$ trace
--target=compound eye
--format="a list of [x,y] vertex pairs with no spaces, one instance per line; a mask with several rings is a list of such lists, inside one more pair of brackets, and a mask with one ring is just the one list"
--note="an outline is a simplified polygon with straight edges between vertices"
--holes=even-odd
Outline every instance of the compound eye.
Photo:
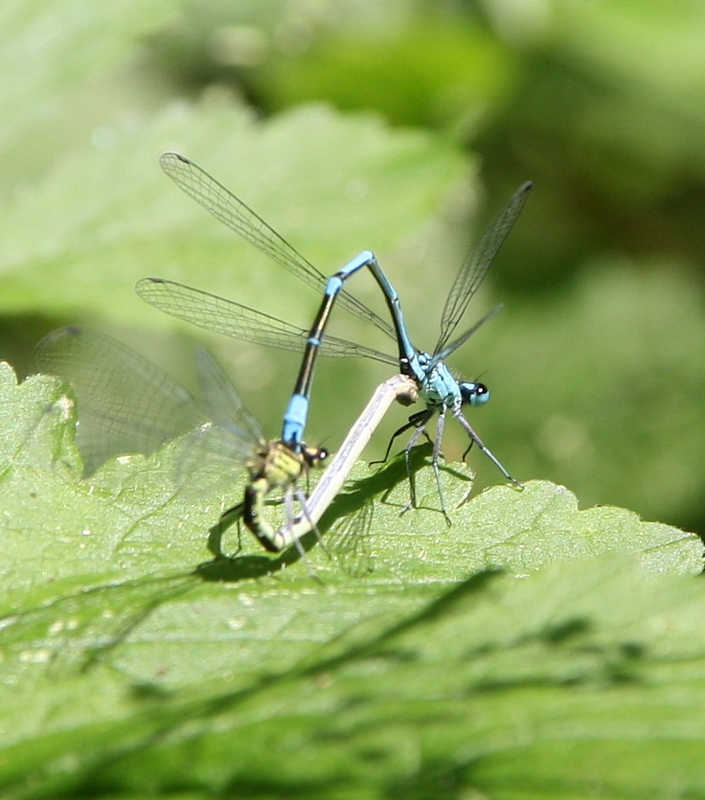
[[304,445],[302,451],[303,457],[306,463],[310,467],[317,467],[328,457],[329,453],[327,449],[321,447],[306,445]]
[[328,458],[329,452],[326,448],[310,446],[312,447],[307,448],[306,458],[310,465],[316,467]]
[[464,382],[460,384],[461,394],[464,403],[467,403],[473,406],[477,406],[482,405],[488,401],[490,397],[490,392],[486,385],[478,382]]

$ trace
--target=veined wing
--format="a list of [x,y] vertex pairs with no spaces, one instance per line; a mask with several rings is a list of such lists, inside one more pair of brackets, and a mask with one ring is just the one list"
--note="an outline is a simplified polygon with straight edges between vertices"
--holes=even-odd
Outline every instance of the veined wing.
[[77,431],[77,443],[84,459],[84,473],[91,475],[108,459],[129,453],[152,454],[168,441],[201,425],[208,420],[206,412],[185,388],[152,363],[128,347],[103,334],[76,326],[71,326],[54,331],[41,340],[36,349],[35,362],[41,371],[58,376],[73,385],[79,404],[80,424]]
[[441,333],[435,349],[434,354],[444,349],[449,339],[465,312],[470,301],[482,282],[494,258],[520,214],[532,187],[531,183],[527,182],[518,189],[500,213],[487,228],[459,272],[450,291],[444,307],[441,322]]
[[266,438],[259,422],[246,406],[235,386],[219,364],[207,350],[200,350],[197,354],[197,370],[200,384],[204,394],[205,403],[212,421],[221,429],[229,432],[245,443],[249,443],[249,450],[256,446],[266,445]]
[[[239,340],[302,353],[308,335],[308,331],[230,300],[172,281],[155,278],[146,278],[139,280],[135,287],[138,295],[152,305],[167,313],[204,329],[229,336]],[[373,349],[331,336],[325,336],[320,353],[330,357],[366,357],[393,365],[397,365],[397,358]]]
[[[308,285],[322,294],[328,279],[240,199],[199,166],[183,156],[169,151],[161,156],[160,163],[167,175],[188,195],[228,227]],[[394,333],[391,325],[354,297],[344,291],[338,301],[347,311],[374,325],[393,339]]]
[[359,578],[368,575],[374,571],[374,560],[371,547],[371,532],[374,510],[374,503],[371,499],[359,509],[348,515],[330,532],[325,535],[324,541],[329,551],[343,571],[352,577]]

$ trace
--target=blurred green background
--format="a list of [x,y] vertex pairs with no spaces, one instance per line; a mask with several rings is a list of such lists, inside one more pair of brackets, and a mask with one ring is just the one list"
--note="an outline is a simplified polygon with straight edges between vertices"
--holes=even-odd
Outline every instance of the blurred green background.
[[[703,264],[705,241],[705,4],[681,0],[489,0],[482,2],[331,0],[204,0],[200,2],[49,0],[6,4],[0,13],[1,101],[0,352],[23,376],[32,372],[31,349],[38,338],[61,323],[84,322],[109,330],[163,364],[174,364],[188,335],[213,345],[268,431],[274,436],[298,366],[295,355],[274,353],[186,329],[133,296],[134,281],[149,274],[180,280],[307,326],[319,299],[201,210],[161,173],[156,159],[167,148],[187,154],[241,196],[326,274],[364,248],[374,249],[400,294],[416,344],[432,349],[446,292],[473,239],[519,184],[533,179],[534,192],[467,316],[468,325],[499,301],[506,308],[453,357],[452,364],[465,377],[485,380],[493,392],[492,403],[468,416],[493,451],[520,479],[549,478],[574,489],[583,505],[614,503],[688,529],[705,532],[705,460]],[[378,365],[322,361],[318,368],[308,440],[336,446],[375,385],[390,372]],[[387,344],[340,313],[333,330],[384,350]],[[370,458],[383,452],[389,434],[406,419],[399,408],[376,436]],[[480,453],[470,455],[481,485],[498,482],[500,475]],[[451,422],[443,448],[448,458],[460,456],[466,441]],[[375,308],[384,308],[371,281],[363,275],[352,289]]]

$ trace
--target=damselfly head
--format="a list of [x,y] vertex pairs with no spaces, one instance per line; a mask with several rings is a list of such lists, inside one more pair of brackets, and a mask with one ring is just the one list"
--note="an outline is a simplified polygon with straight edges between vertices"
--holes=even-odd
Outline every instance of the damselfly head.
[[490,392],[486,385],[482,383],[471,381],[459,383],[462,398],[463,402],[472,406],[477,406],[485,404],[490,398]]
[[329,452],[326,448],[308,445],[302,445],[302,452],[303,458],[308,467],[318,467],[328,458]]

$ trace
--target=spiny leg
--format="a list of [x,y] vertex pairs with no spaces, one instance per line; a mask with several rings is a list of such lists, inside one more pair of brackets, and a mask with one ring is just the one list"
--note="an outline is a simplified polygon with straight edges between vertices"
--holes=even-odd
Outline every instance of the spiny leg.
[[410,490],[410,498],[400,513],[404,514],[411,508],[417,508],[416,496],[415,475],[412,469],[411,460],[411,452],[418,442],[422,435],[426,435],[425,430],[426,419],[418,425],[408,442],[405,451],[405,461]]
[[445,407],[443,407],[439,413],[436,431],[436,436],[433,451],[433,458],[432,463],[436,480],[442,513],[448,526],[452,524],[447,512],[444,499],[443,491],[440,478],[440,472],[438,464],[441,453],[442,440],[445,422]]
[[[319,529],[316,523],[310,517],[308,509],[308,496],[297,488],[295,489],[296,497],[302,510],[302,514],[309,522],[311,531],[313,531],[318,541],[319,545],[324,551],[329,558],[331,557],[329,552],[324,543]],[[288,518],[287,530],[291,530],[294,520],[293,516]],[[293,538],[298,542],[300,538],[294,535]]]
[[[436,481],[440,504],[440,510],[448,526],[452,524],[446,509],[443,491],[440,478],[440,470],[438,464],[441,454],[441,447],[445,421],[445,407],[442,407],[439,412],[436,435],[433,446],[432,464]],[[415,480],[411,466],[410,455],[411,451],[423,433],[430,440],[425,430],[425,426],[430,415],[426,415],[426,419],[421,422],[408,442],[406,450],[406,463],[410,486],[410,500],[401,512],[403,514],[411,508],[417,506]]]
[[425,425],[434,413],[434,409],[427,408],[410,416],[408,422],[395,431],[391,437],[384,455],[382,459],[371,461],[370,465],[382,464],[386,462],[390,453],[394,442],[398,436],[413,427],[417,429],[421,427],[429,443],[433,442],[425,431]]
[[465,462],[465,460],[471,450],[475,442],[471,438],[470,442],[465,450],[462,455],[462,461]]
[[470,424],[464,416],[460,407],[453,409],[453,414],[458,421],[481,451],[493,462],[507,480],[514,484],[518,489],[523,490],[524,485],[512,476],[499,460],[487,447],[476,433]]
[[[288,486],[284,494],[284,501],[286,525],[286,532],[290,535],[292,524],[295,517],[294,506],[294,493],[296,493],[297,499],[300,499],[301,492],[298,489]],[[289,544],[293,543],[302,558],[307,561],[306,553],[298,537],[294,536],[290,536]]]
[[[305,565],[309,577],[320,582],[320,579],[303,546],[299,537],[291,534],[293,524],[295,519],[294,506],[294,496],[304,510],[305,508],[306,495],[294,484],[287,487],[284,498],[286,513],[287,524],[285,529],[289,535],[290,540],[287,544],[293,543]],[[315,531],[320,543],[321,541],[320,535],[314,525]]]

